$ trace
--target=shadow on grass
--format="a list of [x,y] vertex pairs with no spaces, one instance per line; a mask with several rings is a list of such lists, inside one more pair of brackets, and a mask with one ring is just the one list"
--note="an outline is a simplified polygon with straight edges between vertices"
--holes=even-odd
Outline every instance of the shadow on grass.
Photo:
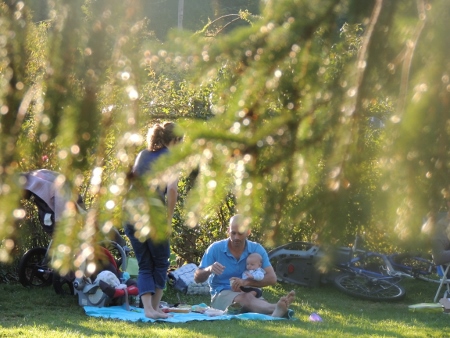
[[[75,296],[57,296],[52,288],[38,289],[26,289],[19,285],[0,284],[0,336],[15,336],[34,337],[43,335],[47,337],[72,336],[100,336],[139,337],[145,336],[166,337],[180,336],[187,337],[237,337],[258,336],[262,337],[319,336],[346,337],[350,336],[371,337],[383,336],[410,337],[412,332],[417,336],[442,336],[442,329],[448,321],[448,316],[440,313],[408,312],[408,305],[432,301],[437,285],[419,281],[404,281],[408,296],[400,302],[390,303],[374,302],[355,299],[340,293],[330,283],[313,289],[282,284],[266,289],[264,296],[268,301],[275,302],[293,288],[298,296],[291,308],[296,312],[296,319],[270,322],[233,320],[223,321],[192,322],[176,324],[160,322],[156,323],[135,323],[90,317],[86,316],[83,309],[78,305]],[[202,303],[209,304],[209,296],[197,296],[179,295],[180,299],[190,305]],[[163,299],[170,303],[178,302],[177,292],[169,288]],[[318,313],[322,318],[323,322],[310,322],[309,317],[312,312]]]
[[442,336],[442,329],[448,321],[447,315],[440,312],[411,312],[407,306],[420,303],[432,303],[438,284],[414,280],[403,280],[402,284],[406,290],[406,296],[403,300],[394,302],[377,302],[358,299],[342,294],[330,283],[317,288],[309,289],[297,289],[304,292],[303,302],[296,305],[307,312],[317,312],[322,316],[323,320],[333,326],[343,325],[342,334],[354,335],[408,337],[415,336],[421,336],[438,337]]

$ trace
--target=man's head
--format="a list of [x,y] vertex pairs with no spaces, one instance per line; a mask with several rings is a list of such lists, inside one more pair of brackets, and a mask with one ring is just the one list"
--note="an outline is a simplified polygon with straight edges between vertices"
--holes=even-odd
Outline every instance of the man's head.
[[250,234],[249,222],[241,215],[238,214],[231,217],[228,229],[228,233],[232,247],[245,247],[245,241]]

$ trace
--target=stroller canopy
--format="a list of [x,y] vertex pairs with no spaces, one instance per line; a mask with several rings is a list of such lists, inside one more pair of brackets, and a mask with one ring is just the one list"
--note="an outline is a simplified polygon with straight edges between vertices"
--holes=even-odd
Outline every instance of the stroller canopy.
[[55,222],[61,219],[67,202],[72,199],[68,195],[64,188],[65,179],[63,175],[57,172],[45,169],[41,169],[22,174],[26,177],[26,182],[24,185],[24,189],[29,191],[43,200],[54,213]]

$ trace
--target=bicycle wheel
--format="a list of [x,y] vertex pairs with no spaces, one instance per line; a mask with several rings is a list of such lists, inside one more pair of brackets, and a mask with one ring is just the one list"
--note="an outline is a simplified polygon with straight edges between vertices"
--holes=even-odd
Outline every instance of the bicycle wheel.
[[337,288],[342,292],[346,294],[357,298],[378,301],[391,301],[403,299],[406,293],[403,287],[386,279],[379,279],[362,275],[358,275],[350,273],[345,273],[337,276],[334,281]]
[[52,271],[48,267],[46,259],[47,249],[42,247],[33,248],[26,252],[20,261],[18,271],[19,281],[23,286],[27,287],[31,286],[36,287],[48,286],[52,284]]

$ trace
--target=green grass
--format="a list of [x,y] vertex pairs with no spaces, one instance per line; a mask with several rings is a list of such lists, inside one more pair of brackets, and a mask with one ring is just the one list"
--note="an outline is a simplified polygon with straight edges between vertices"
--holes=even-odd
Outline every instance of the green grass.
[[[239,320],[191,322],[181,324],[161,323],[137,323],[88,317],[77,303],[75,296],[58,296],[51,287],[40,289],[27,289],[17,284],[0,284],[0,337],[164,337],[348,337],[352,336],[365,337],[443,337],[449,320],[449,315],[441,313],[409,312],[408,305],[425,302],[432,302],[438,285],[419,281],[410,280],[402,282],[408,292],[406,298],[400,302],[388,303],[365,301],[352,298],[340,293],[331,285],[323,285],[317,288],[294,287],[283,284],[265,290],[265,298],[273,302],[292,288],[296,290],[298,298],[292,307],[296,314],[296,320],[266,321],[245,321]],[[190,304],[209,303],[209,297],[180,295],[182,300]],[[169,302],[177,302],[176,292],[169,288],[163,299]],[[309,315],[314,311],[323,318],[323,322],[309,322]]]

